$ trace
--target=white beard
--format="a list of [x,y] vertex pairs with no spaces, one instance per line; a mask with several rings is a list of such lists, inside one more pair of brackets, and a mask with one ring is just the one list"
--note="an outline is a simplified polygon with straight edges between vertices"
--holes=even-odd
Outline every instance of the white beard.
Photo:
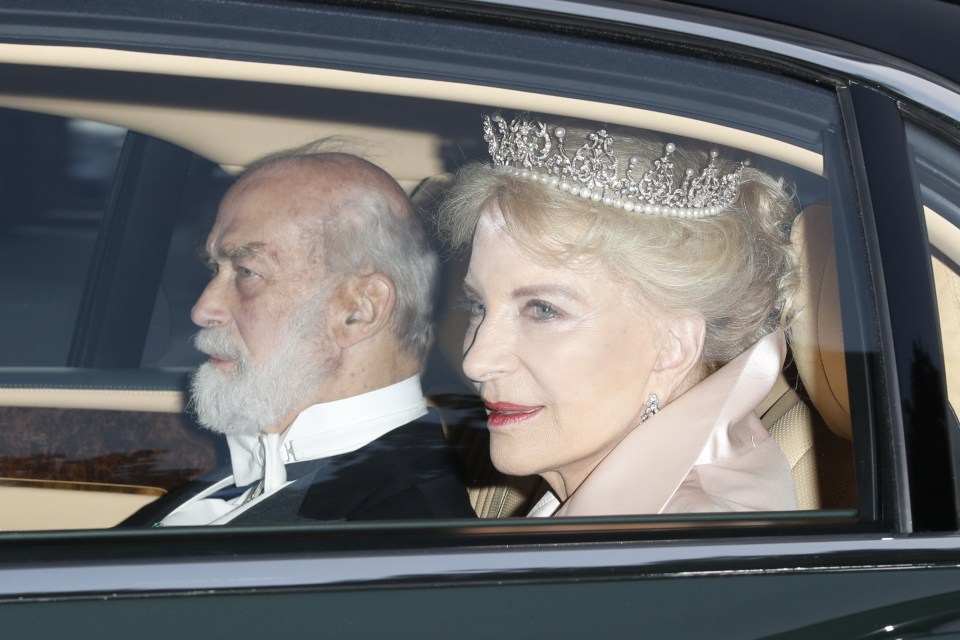
[[261,368],[253,364],[247,352],[229,339],[225,330],[210,328],[199,331],[193,338],[194,345],[200,352],[234,359],[235,369],[228,372],[219,371],[209,361],[200,366],[192,378],[191,387],[192,397],[191,404],[199,424],[212,431],[227,435],[257,435],[275,426],[307,398],[315,394],[337,367],[334,359],[318,357],[310,346],[316,343],[306,336],[316,337],[324,331],[322,313],[305,313],[285,331],[275,352]]

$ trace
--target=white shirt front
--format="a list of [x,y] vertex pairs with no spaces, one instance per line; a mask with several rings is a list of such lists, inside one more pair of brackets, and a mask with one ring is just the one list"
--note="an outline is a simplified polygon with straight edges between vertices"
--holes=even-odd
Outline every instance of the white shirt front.
[[[358,450],[389,432],[427,414],[426,401],[422,393],[419,376],[414,376],[395,384],[350,398],[313,405],[304,410],[282,434],[262,434],[258,436],[227,436],[233,474],[212,485],[180,506],[163,519],[162,526],[216,525],[227,523],[268,496],[290,484],[286,478],[285,464],[331,457]],[[258,484],[231,500],[210,497],[223,489],[233,486],[242,487],[254,483]]]

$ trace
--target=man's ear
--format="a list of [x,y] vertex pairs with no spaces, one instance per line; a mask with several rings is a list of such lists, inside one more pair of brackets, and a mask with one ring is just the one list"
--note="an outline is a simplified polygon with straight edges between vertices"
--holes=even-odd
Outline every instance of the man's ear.
[[656,379],[655,385],[663,401],[672,397],[677,388],[683,386],[689,375],[701,360],[705,338],[705,321],[699,316],[680,316],[670,320],[663,330],[661,347],[653,368],[653,375]]
[[340,306],[336,313],[334,331],[338,345],[344,349],[376,335],[389,326],[396,304],[396,287],[389,277],[381,273],[375,273],[349,279],[343,286],[337,298]]

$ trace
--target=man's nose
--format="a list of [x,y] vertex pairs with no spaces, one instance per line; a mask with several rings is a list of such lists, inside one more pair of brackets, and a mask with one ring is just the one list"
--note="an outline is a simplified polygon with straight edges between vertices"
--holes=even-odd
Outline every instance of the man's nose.
[[214,277],[206,286],[191,311],[191,319],[198,326],[202,328],[223,326],[227,323],[229,316],[224,299],[225,293],[223,284],[220,277]]
[[509,373],[515,369],[516,357],[513,351],[514,338],[506,322],[487,314],[479,323],[472,335],[468,333],[464,346],[463,368],[465,375],[473,381],[479,383],[490,380]]

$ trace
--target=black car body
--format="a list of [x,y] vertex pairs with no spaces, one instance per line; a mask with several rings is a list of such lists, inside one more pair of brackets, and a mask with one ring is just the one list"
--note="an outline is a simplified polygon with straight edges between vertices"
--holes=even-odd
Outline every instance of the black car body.
[[[957,493],[958,423],[949,398],[960,328],[950,310],[960,251],[960,64],[941,53],[960,24],[960,7],[930,0],[832,5],[714,2],[333,2],[185,0],[143,4],[106,0],[83,7],[56,2],[0,2],[0,131],[4,209],[0,384],[0,484],[9,518],[0,537],[0,623],[6,637],[320,636],[349,637],[950,637],[960,631],[960,547]],[[355,135],[372,147],[371,156],[409,188],[483,155],[478,116],[491,109],[539,110],[654,128],[740,148],[794,180],[802,208],[826,204],[839,305],[832,332],[840,336],[851,435],[836,458],[819,458],[853,489],[831,503],[825,486],[813,508],[786,513],[381,523],[137,531],[107,528],[139,503],[223,461],[222,446],[183,415],[184,380],[198,359],[189,349],[189,307],[205,276],[189,259],[234,171],[262,153],[327,135]],[[434,394],[464,393],[454,362],[438,359],[431,370]],[[48,526],[31,519],[38,512],[62,515]],[[26,508],[14,507],[12,490],[27,491]]]

